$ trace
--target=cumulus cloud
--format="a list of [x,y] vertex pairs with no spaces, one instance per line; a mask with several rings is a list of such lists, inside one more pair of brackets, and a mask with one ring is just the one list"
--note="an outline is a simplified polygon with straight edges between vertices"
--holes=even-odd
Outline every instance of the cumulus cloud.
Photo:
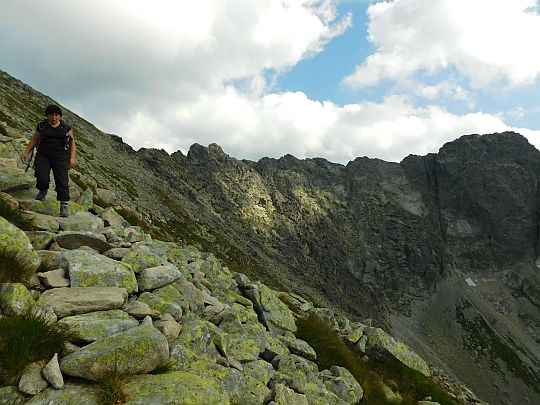
[[[206,145],[215,141],[216,133],[222,133],[218,143],[232,156],[257,160],[262,156],[279,157],[289,153],[301,158],[310,157],[324,157],[335,162],[345,163],[359,156],[366,156],[399,162],[407,154],[424,154],[438,151],[442,144],[465,134],[502,132],[506,130],[517,130],[540,142],[540,131],[534,131],[511,128],[499,117],[484,113],[472,113],[461,116],[453,114],[438,106],[415,107],[406,96],[391,96],[378,103],[369,102],[340,106],[333,103],[311,100],[302,92],[271,94],[253,100],[230,86],[226,92],[209,97],[205,96],[193,103],[174,110],[163,112],[163,116],[152,114],[140,115],[134,120],[129,120],[122,129],[129,143],[149,147],[159,145],[168,151],[181,150],[186,152],[192,143],[197,142]],[[147,138],[147,128],[152,128],[152,133],[161,134],[159,139]],[[160,143],[160,139],[169,141]]]
[[[232,156],[256,160],[264,156],[279,157],[289,152],[301,158],[321,156],[341,164],[363,155],[399,162],[407,153],[423,154],[436,151],[443,143],[463,134],[498,132],[509,128],[499,116],[480,112],[459,116],[437,105],[418,107],[406,96],[387,96],[383,101],[344,105],[312,100],[302,92],[272,93],[272,73],[284,71],[322,50],[331,39],[343,33],[351,24],[351,15],[338,17],[335,5],[343,0],[237,0],[230,2],[219,0],[200,0],[193,2],[166,0],[97,0],[93,1],[53,0],[47,3],[37,0],[3,0],[0,16],[0,51],[2,68],[79,113],[107,132],[116,133],[135,148],[148,147],[187,151],[190,145],[217,142]],[[538,72],[536,56],[518,68],[520,54],[506,66],[493,54],[474,59],[467,58],[462,43],[466,38],[457,12],[470,3],[488,4],[485,0],[473,2],[408,0],[374,4],[370,9],[370,35],[379,48],[358,70],[363,73],[348,80],[355,85],[373,84],[384,78],[408,77],[419,69],[434,70],[453,64],[473,78],[479,65],[485,78],[503,76],[511,82],[521,83],[532,79]],[[414,91],[432,104],[444,97],[470,102],[469,91],[454,80],[428,86],[417,86]],[[517,0],[521,8],[510,6],[507,0],[489,1],[489,8],[499,13],[504,2],[511,22],[517,19],[529,34],[529,19],[537,25],[537,14],[525,7],[530,1]],[[457,34],[455,44],[447,48],[449,35],[439,15],[444,7],[454,11],[450,31]],[[423,35],[429,35],[434,47],[426,47]],[[491,55],[495,74],[485,67]],[[539,131],[527,131],[529,138],[540,138]],[[472,44],[471,53],[485,44],[480,39],[478,44]],[[428,13],[415,12],[414,4]],[[420,41],[411,51],[408,45]]]
[[395,0],[375,3],[369,7],[369,39],[377,49],[358,67],[353,74],[344,79],[344,83],[353,88],[373,86],[384,80],[406,80],[421,71],[430,74],[449,68],[455,69],[468,80],[473,88],[483,88],[501,80],[511,86],[519,86],[533,83],[540,75],[540,55],[537,51],[537,40],[540,36],[540,17],[538,13],[536,0]]

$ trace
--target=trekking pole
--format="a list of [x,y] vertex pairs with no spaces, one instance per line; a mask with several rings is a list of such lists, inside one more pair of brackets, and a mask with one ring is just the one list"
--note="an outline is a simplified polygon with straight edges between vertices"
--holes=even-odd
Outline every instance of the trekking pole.
[[25,169],[25,173],[27,172],[32,162],[34,154],[34,149],[32,149],[30,156],[28,160],[28,162]]

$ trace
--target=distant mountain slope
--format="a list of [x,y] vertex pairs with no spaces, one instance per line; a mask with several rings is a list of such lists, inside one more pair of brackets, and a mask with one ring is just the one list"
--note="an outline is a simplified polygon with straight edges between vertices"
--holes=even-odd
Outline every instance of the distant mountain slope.
[[[66,109],[65,118],[78,134],[80,173],[95,180],[100,188],[111,190],[127,209],[133,210],[160,236],[187,240],[222,258],[231,269],[249,274],[271,285],[299,293],[324,306],[331,306],[358,318],[373,318],[375,323],[384,323],[416,350],[476,390],[477,394],[492,403],[540,403],[540,277],[536,262],[538,254],[540,153],[517,133],[464,136],[443,146],[438,154],[408,157],[398,164],[360,157],[344,166],[321,159],[299,160],[289,154],[280,159],[264,158],[257,162],[238,160],[226,155],[218,145],[193,145],[187,155],[151,149],[135,151],[116,136],[107,135]],[[28,138],[49,99],[3,72],[0,76],[0,119],[5,130]]]

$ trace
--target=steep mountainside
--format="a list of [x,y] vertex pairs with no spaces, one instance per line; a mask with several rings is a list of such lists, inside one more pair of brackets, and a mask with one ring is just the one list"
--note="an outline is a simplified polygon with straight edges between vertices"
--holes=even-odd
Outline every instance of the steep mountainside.
[[[187,155],[151,149],[135,151],[116,136],[105,134],[68,110],[64,116],[78,135],[80,177],[95,179],[99,188],[111,190],[100,197],[139,212],[140,218],[159,236],[190,241],[221,258],[231,268],[280,288],[299,293],[324,306],[330,306],[359,319],[373,318],[375,324],[383,324],[445,371],[473,388],[478,395],[493,404],[540,403],[540,277],[536,262],[538,254],[540,153],[517,133],[465,136],[443,146],[437,154],[407,157],[400,164],[360,157],[344,166],[321,159],[299,160],[289,155],[276,159],[264,158],[257,162],[237,160],[224,153],[218,145],[193,145]],[[50,99],[4,73],[0,75],[0,131],[21,137],[20,151]],[[14,156],[16,151],[3,148],[1,156]]]

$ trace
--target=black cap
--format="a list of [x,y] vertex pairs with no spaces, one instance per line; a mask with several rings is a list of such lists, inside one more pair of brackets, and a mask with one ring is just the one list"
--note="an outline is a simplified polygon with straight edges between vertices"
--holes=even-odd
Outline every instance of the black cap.
[[62,116],[62,111],[57,105],[51,104],[52,105],[48,105],[45,110],[45,115],[54,114],[60,114],[58,115]]

